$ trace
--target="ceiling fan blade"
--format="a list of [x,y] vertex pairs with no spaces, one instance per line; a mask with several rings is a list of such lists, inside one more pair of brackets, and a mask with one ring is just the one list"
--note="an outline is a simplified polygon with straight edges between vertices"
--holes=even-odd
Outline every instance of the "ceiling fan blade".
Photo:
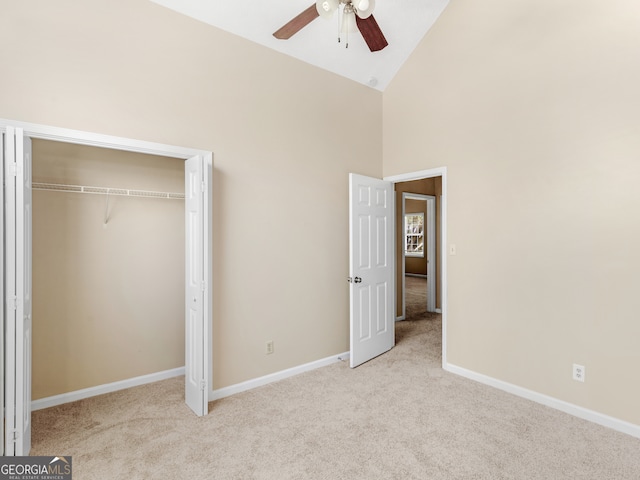
[[369,48],[372,52],[381,50],[386,47],[388,43],[372,14],[370,16],[365,19],[356,16],[356,20],[357,26],[361,33]]
[[288,39],[307,25],[313,20],[319,16],[315,3],[290,21],[274,33],[273,36],[279,39]]

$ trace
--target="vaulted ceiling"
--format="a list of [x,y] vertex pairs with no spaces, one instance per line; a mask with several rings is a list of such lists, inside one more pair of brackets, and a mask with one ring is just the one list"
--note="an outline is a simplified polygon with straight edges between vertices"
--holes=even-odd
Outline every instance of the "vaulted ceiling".
[[344,42],[337,43],[338,27],[337,13],[330,19],[318,18],[287,40],[280,40],[273,37],[273,33],[315,2],[311,0],[261,0],[257,1],[213,0],[151,0],[156,3],[267,47],[373,88],[383,91],[448,4],[448,0],[377,0],[373,15],[390,45],[378,52],[370,52],[359,32],[349,36],[349,47],[345,48]]

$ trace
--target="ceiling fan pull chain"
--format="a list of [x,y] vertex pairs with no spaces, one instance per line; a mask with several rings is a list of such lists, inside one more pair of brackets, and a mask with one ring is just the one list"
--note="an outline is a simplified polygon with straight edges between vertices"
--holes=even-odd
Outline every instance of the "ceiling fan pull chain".
[[345,13],[345,9],[343,7],[343,27],[347,27],[345,29],[345,48],[348,48],[349,43],[349,27],[348,20],[349,22],[349,17],[347,13]]
[[342,12],[340,8],[338,8],[338,11],[336,16],[337,20],[338,39],[338,43],[341,43],[341,20]]

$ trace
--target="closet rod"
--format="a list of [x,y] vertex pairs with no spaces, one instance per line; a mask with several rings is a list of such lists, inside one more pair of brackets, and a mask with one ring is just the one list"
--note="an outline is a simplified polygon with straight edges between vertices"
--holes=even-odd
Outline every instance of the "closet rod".
[[62,192],[81,193],[108,195],[129,196],[136,197],[159,198],[185,200],[185,193],[163,192],[128,189],[105,187],[101,187],[44,183],[33,182],[31,187],[35,190],[56,191]]

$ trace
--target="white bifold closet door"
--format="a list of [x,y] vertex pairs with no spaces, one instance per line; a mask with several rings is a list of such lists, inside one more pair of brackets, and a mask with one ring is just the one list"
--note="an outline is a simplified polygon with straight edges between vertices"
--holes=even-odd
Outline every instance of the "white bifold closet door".
[[210,265],[210,236],[204,216],[210,214],[210,203],[207,189],[209,170],[204,158],[200,155],[185,160],[185,186],[186,254],[185,311],[186,319],[185,342],[185,397],[187,405],[199,416],[208,414],[209,367],[208,351],[209,325],[206,319],[210,318],[210,280],[207,276],[211,269],[204,266]]
[[32,257],[31,227],[32,221],[31,168],[31,140],[24,136],[23,129],[7,127],[3,140],[3,173],[4,177],[3,206],[4,253],[3,316],[5,337],[3,342],[4,354],[4,393],[5,409],[4,454],[17,456],[28,455],[31,444],[31,399],[32,285],[31,269]]

